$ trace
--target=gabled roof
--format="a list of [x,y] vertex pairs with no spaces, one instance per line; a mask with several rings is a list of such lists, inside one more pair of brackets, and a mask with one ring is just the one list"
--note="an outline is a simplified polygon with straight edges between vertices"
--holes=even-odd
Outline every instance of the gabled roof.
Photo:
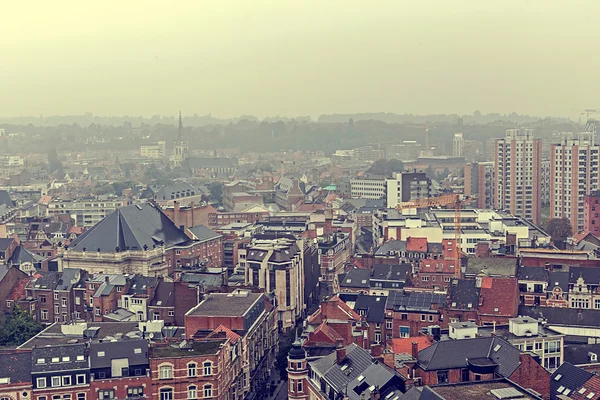
[[520,351],[502,338],[496,337],[477,338],[456,340],[443,340],[436,343],[418,353],[418,364],[422,369],[427,371],[463,368],[468,368],[468,359],[487,359],[491,363],[497,363],[496,372],[505,377],[510,377],[520,364]]
[[432,304],[438,304],[439,308],[443,308],[446,303],[446,295],[429,292],[406,292],[390,291],[386,306],[387,309],[400,310],[416,310],[427,311],[433,309]]
[[552,290],[555,287],[560,287],[564,292],[568,292],[569,288],[569,272],[565,271],[554,271],[550,272],[549,271],[548,290]]
[[164,307],[174,307],[175,303],[175,297],[174,282],[168,282],[164,280],[160,280],[157,287],[153,298],[149,306]]
[[579,267],[573,266],[569,268],[569,283],[572,284],[576,283],[579,277],[583,277],[586,284],[596,285],[600,284],[600,268],[593,268]]
[[367,322],[379,323],[383,324],[385,319],[385,313],[387,298],[386,296],[374,296],[362,294],[359,294],[354,305],[354,310],[359,312],[359,315],[361,310],[364,310],[365,320],[366,318]]
[[[576,392],[581,387],[593,376],[593,374],[575,366],[567,362],[563,362],[558,369],[553,372],[550,378],[550,393],[551,399],[556,399],[558,394],[564,394],[564,389],[567,388],[572,392]],[[558,391],[562,388],[562,390]]]
[[516,277],[516,267],[517,265],[516,258],[510,258],[500,257],[496,258],[480,257],[471,258],[473,257],[467,258],[465,275],[470,276],[475,276],[480,274],[497,277]]
[[203,225],[199,225],[194,227],[189,228],[189,230],[192,234],[194,239],[203,242],[215,239],[221,237],[222,235],[218,233]]
[[573,344],[575,345],[564,346],[564,361],[570,363],[574,365],[578,365],[594,363],[598,363],[598,361],[590,361],[590,353],[596,354],[596,358],[600,353],[600,344]]
[[379,247],[375,252],[375,256],[382,255],[386,255],[392,252],[406,252],[407,247],[406,246],[406,242],[404,241],[393,240],[389,240]]
[[231,343],[237,343],[238,341],[241,337],[237,334],[228,328],[223,325],[220,325],[216,328],[207,336],[208,338],[215,337],[217,333],[225,333],[226,337],[230,339]]
[[323,321],[328,319],[337,320],[352,320],[359,321],[361,318],[353,309],[337,296],[333,296],[332,298],[322,302],[320,307],[308,318],[308,324],[319,324]]
[[397,338],[391,339],[391,347],[394,354],[400,354],[402,353],[412,355],[412,344],[416,342],[418,351],[425,349],[433,344],[433,340],[426,336],[416,336],[418,337]]
[[179,198],[184,197],[194,196],[201,193],[196,189],[186,182],[176,182],[172,184],[164,186],[155,192],[155,198],[160,201],[171,200],[173,199],[176,200]]
[[95,252],[99,249],[105,253],[114,253],[118,247],[120,252],[127,249],[136,250],[143,250],[145,245],[149,249],[162,244],[167,248],[186,242],[190,239],[159,209],[150,203],[145,203],[120,208],[101,221],[72,242],[70,246],[72,250],[81,251],[85,248],[90,252]]
[[450,309],[476,310],[478,306],[480,293],[480,288],[476,287],[476,280],[454,279],[451,283],[449,290],[450,304]]
[[340,274],[340,286],[342,287],[363,288],[368,289],[371,276],[370,270],[366,269],[352,268],[342,277]]
[[[86,354],[86,344],[70,344],[68,345],[59,345],[44,347],[37,347],[33,348],[31,353],[32,373],[37,373],[55,371],[61,371],[73,369],[88,369],[88,362]],[[42,363],[37,361],[41,361],[45,361]]]
[[62,272],[52,271],[39,271],[36,275],[34,280],[30,281],[28,287],[37,289],[41,289],[54,290],[59,282]]
[[478,309],[479,313],[483,314],[504,316],[517,317],[519,291],[517,278],[497,278],[483,277],[480,292],[482,303]]
[[0,205],[5,205],[10,208],[14,207],[14,203],[9,194],[6,190],[0,190]]
[[31,382],[31,367],[32,365],[30,352],[9,352],[5,353],[0,353],[0,364],[2,367],[0,370],[0,379],[4,378],[8,378],[11,385],[28,382]]
[[375,264],[373,268],[373,273],[371,279],[377,280],[381,280],[401,282],[406,282],[407,276],[411,273],[413,268],[411,264],[404,263],[402,264]]
[[0,251],[6,251],[15,239],[11,237],[9,238],[0,238]]
[[130,366],[141,365],[145,365],[149,364],[148,353],[148,341],[145,339],[130,339],[117,341],[90,343],[89,351],[90,365],[91,369],[107,368],[110,367],[113,359],[127,358]]
[[538,319],[538,318],[545,319],[549,325],[574,326],[598,327],[598,321],[600,321],[600,310],[592,309],[579,309],[556,307],[539,307],[519,306],[518,315],[527,316]]

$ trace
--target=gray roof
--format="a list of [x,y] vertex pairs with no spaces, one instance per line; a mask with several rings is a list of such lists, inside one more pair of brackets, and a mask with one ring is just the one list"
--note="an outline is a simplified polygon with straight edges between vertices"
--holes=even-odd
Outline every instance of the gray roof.
[[91,369],[104,368],[111,367],[111,362],[113,359],[128,358],[130,366],[141,365],[145,365],[149,364],[148,353],[148,342],[144,339],[131,339],[112,342],[91,343],[89,348],[90,366]]
[[579,309],[555,307],[531,307],[520,305],[518,311],[519,315],[545,319],[549,325],[597,327],[600,325],[600,310],[594,309]]
[[552,291],[551,290],[555,287],[560,287],[564,292],[568,292],[569,286],[569,272],[565,271],[554,271],[550,272],[549,271],[548,290]]
[[21,265],[25,263],[30,263],[34,264],[39,263],[43,260],[43,257],[37,255],[31,252],[22,246],[17,246],[8,261],[8,264],[15,265]]
[[501,257],[495,258],[481,257],[473,258],[466,258],[467,262],[465,274],[467,276],[471,275],[473,276],[483,274],[488,276],[511,277],[516,277],[516,268],[517,262],[515,258],[505,258]]
[[98,251],[108,253],[114,253],[117,247],[121,250],[142,250],[145,244],[149,249],[162,244],[167,248],[187,242],[189,238],[160,210],[150,203],[121,207],[73,241],[69,247],[74,250],[81,251],[85,248],[91,252]]
[[[479,303],[480,289],[476,287],[476,281],[472,279],[468,280],[462,279],[453,279],[450,288],[449,295],[452,309],[477,309]],[[468,307],[470,303],[472,307]],[[456,303],[456,305],[452,304]]]
[[221,293],[212,293],[205,296],[205,299],[198,305],[194,309],[190,310],[190,315],[201,316],[242,316],[258,301],[264,296],[260,293],[249,293],[246,295],[237,295]]
[[158,285],[156,289],[155,294],[150,304],[151,306],[164,307],[173,307],[175,304],[175,296],[174,283],[161,280]]
[[562,386],[562,387],[567,388],[574,392],[586,383],[593,375],[593,374],[564,361],[557,370],[552,373],[550,380],[550,393],[551,399],[556,399],[558,394],[557,389]]
[[391,252],[405,252],[407,248],[406,246],[406,242],[404,241],[393,240],[389,240],[378,248],[375,253],[376,257],[378,255],[386,255]]
[[39,271],[39,277],[29,283],[28,286],[29,287],[37,289],[41,289],[54,290],[58,284],[61,277],[61,272],[53,271]]
[[0,365],[2,365],[2,369],[0,371],[0,379],[5,378],[9,378],[10,383],[14,384],[26,382],[31,382],[31,354],[28,352],[8,352],[6,353],[0,353]]
[[205,287],[212,287],[219,286],[223,285],[223,277],[221,274],[199,273],[187,272],[181,273],[181,282],[192,284],[201,284]]
[[216,158],[190,157],[185,161],[189,167],[193,169],[208,168],[222,167],[227,168],[234,168],[237,164],[237,159],[233,158]]
[[140,294],[147,294],[148,288],[152,288],[157,286],[160,278],[156,277],[147,277],[140,275],[136,275],[131,279],[131,283],[127,294],[131,295]]
[[457,340],[448,340],[440,341],[422,350],[418,354],[418,365],[425,370],[440,370],[460,368],[468,368],[467,360],[472,359],[488,359],[491,364],[497,363],[496,372],[505,377],[510,377],[520,364],[520,351],[502,338],[496,337],[484,337],[482,338],[477,338]]
[[0,250],[5,251],[12,243],[15,239],[13,238],[0,238]]
[[[600,344],[579,344],[575,345],[564,346],[564,361],[570,363],[574,365],[579,365],[592,363],[589,354],[592,353],[596,354],[596,356],[600,355]],[[597,361],[593,362],[597,364]]]
[[81,270],[73,268],[65,268],[62,272],[60,279],[57,284],[56,290],[62,290],[67,291],[71,289],[75,285],[78,283],[81,276]]
[[221,237],[222,235],[218,233],[203,225],[199,225],[194,227],[189,228],[193,235],[194,235],[195,239],[201,242],[212,240]]
[[377,280],[382,280],[399,282],[405,282],[408,274],[412,273],[413,268],[411,264],[404,263],[402,264],[378,264],[374,265],[373,270],[372,279]]
[[517,270],[517,279],[520,280],[527,281],[544,282],[548,282],[549,274],[548,270],[543,267],[524,266],[520,266]]
[[433,304],[438,304],[439,308],[443,308],[446,303],[446,299],[445,295],[428,292],[398,292],[390,291],[386,307],[387,309],[404,310],[422,310],[426,311],[431,310]]
[[569,268],[569,283],[573,284],[577,282],[578,278],[581,276],[587,284],[596,285],[600,284],[600,268],[579,267],[573,266]]
[[340,286],[344,287],[363,288],[368,289],[371,276],[370,274],[370,270],[366,269],[352,268],[344,275],[340,275]]
[[387,298],[386,296],[372,296],[363,294],[359,294],[356,299],[354,305],[354,310],[358,312],[360,310],[364,310],[364,312],[367,322],[379,323],[383,324],[385,319],[385,314]]
[[14,207],[14,203],[9,194],[6,190],[0,190],[0,205],[5,205],[10,208]]
[[[31,353],[32,373],[37,373],[55,371],[59,371],[75,369],[88,369],[88,363],[85,344],[71,344],[67,345],[58,345],[33,348]],[[39,363],[40,359],[44,359],[44,363]],[[79,355],[80,359],[76,359]],[[57,359],[59,361],[52,361]]]
[[198,195],[202,193],[193,187],[189,183],[183,182],[177,182],[170,185],[166,185],[161,188],[155,192],[155,199],[160,200],[169,200]]

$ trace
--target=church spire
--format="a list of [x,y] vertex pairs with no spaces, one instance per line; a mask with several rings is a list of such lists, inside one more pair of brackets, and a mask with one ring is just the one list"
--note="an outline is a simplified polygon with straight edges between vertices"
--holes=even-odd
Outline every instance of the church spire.
[[182,137],[183,132],[181,131],[183,130],[182,119],[181,111],[179,111],[179,115],[178,132],[178,140],[181,141],[182,141],[183,138]]

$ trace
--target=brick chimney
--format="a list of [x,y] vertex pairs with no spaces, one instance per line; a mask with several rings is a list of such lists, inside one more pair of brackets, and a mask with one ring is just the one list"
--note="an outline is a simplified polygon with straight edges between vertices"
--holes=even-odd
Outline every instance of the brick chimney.
[[412,341],[412,357],[416,359],[418,358],[418,346],[417,342]]
[[173,220],[174,224],[178,227],[179,227],[179,219],[180,205],[178,201],[174,201],[174,205]]
[[194,227],[195,225],[194,216],[195,206],[195,202],[192,201],[191,204],[191,225],[189,226]]
[[380,344],[371,344],[371,356],[374,358],[381,358],[382,356],[383,350],[383,346]]
[[341,364],[346,357],[346,350],[340,343],[336,349],[336,362],[338,365]]
[[371,392],[370,396],[370,400],[379,400],[381,395],[380,394],[379,388],[377,385],[374,390]]

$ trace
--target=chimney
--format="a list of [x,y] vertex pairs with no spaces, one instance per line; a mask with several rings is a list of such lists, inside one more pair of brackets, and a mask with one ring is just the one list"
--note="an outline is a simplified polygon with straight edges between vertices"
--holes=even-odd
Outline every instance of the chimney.
[[379,400],[380,398],[379,386],[375,386],[375,389],[371,392],[370,396],[370,400]]
[[371,356],[374,358],[380,358],[382,357],[383,347],[381,344],[372,344],[371,347]]
[[195,207],[195,203],[193,200],[191,203],[191,227],[193,227],[195,226],[194,215]]
[[346,350],[340,343],[336,349],[336,362],[339,366],[341,364],[346,357]]
[[416,359],[418,358],[418,346],[417,342],[412,341],[412,357]]
[[178,201],[174,201],[174,208],[173,217],[173,221],[176,226],[179,226],[179,217],[180,205]]
[[109,283],[109,279],[110,279],[108,275],[106,275],[105,278],[105,282],[108,283]]

